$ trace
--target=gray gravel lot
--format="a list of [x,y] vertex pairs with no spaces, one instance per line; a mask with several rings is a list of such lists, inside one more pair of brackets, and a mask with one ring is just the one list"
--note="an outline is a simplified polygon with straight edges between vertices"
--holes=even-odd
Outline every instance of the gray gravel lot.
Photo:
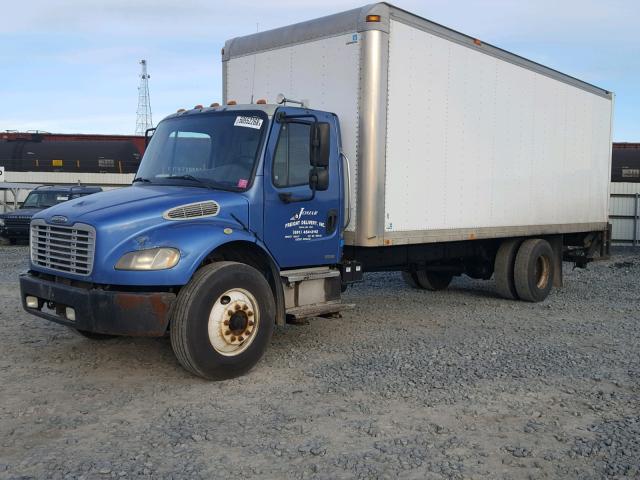
[[454,478],[640,478],[640,258],[628,252],[590,266],[588,270],[566,270],[566,286],[538,305],[496,299],[492,283],[459,278],[446,292],[431,293],[407,289],[397,274],[374,274],[346,293],[347,301],[358,304],[341,319],[313,319],[309,325],[278,328],[264,360],[244,378],[212,384],[189,375],[178,366],[167,339],[119,339],[97,342],[85,339],[67,329],[21,312],[16,276],[26,265],[26,247],[0,247],[0,478],[307,478],[330,479],[350,478],[429,479]]

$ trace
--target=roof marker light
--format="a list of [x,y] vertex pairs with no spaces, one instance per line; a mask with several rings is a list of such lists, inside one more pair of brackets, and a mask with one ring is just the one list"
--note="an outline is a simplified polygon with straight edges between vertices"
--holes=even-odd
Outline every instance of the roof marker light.
[[227,105],[232,106],[237,105],[237,102],[234,100],[229,100],[227,103]]
[[203,109],[203,105],[199,104],[197,105],[196,106],[195,104],[194,109]]
[[256,104],[263,105],[267,103],[265,99],[258,99],[256,102]]
[[177,110],[177,113],[182,113],[186,111],[184,108],[181,108]]
[[217,102],[215,102],[211,104],[210,107],[212,108],[216,108],[220,107],[220,104]]
[[381,20],[381,16],[379,15],[367,15],[366,18],[366,22],[370,23],[375,22],[380,22]]
[[482,44],[482,42],[478,39],[474,39],[474,44],[478,46],[481,46]]

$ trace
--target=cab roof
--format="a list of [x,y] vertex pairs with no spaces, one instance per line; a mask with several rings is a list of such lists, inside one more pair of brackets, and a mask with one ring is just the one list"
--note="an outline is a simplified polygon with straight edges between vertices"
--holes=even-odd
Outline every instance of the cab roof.
[[165,119],[204,113],[235,111],[245,111],[249,110],[256,111],[260,111],[266,113],[270,118],[274,115],[276,111],[282,105],[274,104],[241,104],[239,105],[222,105],[215,107],[199,107],[190,109],[180,110],[176,113],[167,116]]

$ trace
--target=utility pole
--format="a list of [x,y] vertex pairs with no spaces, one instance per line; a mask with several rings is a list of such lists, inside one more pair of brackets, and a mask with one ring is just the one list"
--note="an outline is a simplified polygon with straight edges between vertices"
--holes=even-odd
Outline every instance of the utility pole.
[[153,128],[152,113],[151,114],[150,98],[148,80],[150,76],[147,72],[147,63],[144,59],[139,62],[141,66],[140,83],[138,89],[138,103],[135,135],[144,135],[147,129]]

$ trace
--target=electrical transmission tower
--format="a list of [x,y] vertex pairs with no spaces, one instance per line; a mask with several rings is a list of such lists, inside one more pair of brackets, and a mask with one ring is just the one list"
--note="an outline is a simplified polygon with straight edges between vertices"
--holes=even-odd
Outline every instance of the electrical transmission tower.
[[139,62],[141,66],[140,83],[138,89],[138,103],[135,135],[144,135],[147,129],[153,128],[152,113],[151,114],[150,98],[148,80],[150,76],[147,72],[147,63],[144,59]]

